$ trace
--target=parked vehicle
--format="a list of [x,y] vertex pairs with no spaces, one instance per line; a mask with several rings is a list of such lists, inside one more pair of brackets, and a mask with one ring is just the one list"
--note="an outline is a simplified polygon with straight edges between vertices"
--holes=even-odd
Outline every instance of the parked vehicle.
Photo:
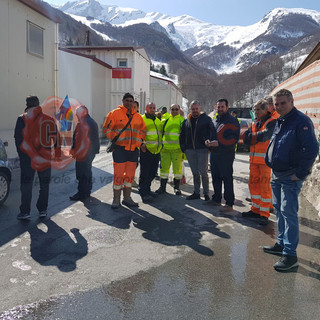
[[251,108],[241,108],[229,107],[229,109],[228,110],[230,114],[234,111],[235,112],[236,112],[238,118],[248,119],[251,120],[251,113],[250,115]]
[[8,164],[7,154],[5,148],[6,145],[7,147],[7,142],[2,142],[1,138],[0,141],[0,205],[2,205],[8,197],[10,189],[11,177],[11,171]]
[[[238,118],[240,121],[240,130],[248,130],[250,128],[251,124],[251,119],[239,118]],[[244,143],[243,139],[239,139],[237,146],[237,151],[244,151],[249,152],[250,148],[250,146]]]

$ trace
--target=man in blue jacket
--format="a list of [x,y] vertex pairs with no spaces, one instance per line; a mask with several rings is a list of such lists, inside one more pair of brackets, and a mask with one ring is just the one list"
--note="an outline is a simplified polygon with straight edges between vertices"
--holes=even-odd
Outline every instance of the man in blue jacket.
[[264,252],[273,254],[280,255],[281,259],[274,265],[275,270],[280,271],[284,271],[289,270],[298,266],[296,249],[299,241],[298,202],[298,197],[303,183],[306,177],[310,172],[313,164],[318,153],[318,144],[315,135],[312,121],[305,115],[294,107],[294,102],[292,93],[286,89],[281,89],[273,97],[276,110],[280,116],[277,120],[277,122],[267,150],[265,160],[267,165],[272,168],[271,185],[273,193],[273,205],[276,211],[278,227],[278,232],[277,243],[273,246],[263,246]]

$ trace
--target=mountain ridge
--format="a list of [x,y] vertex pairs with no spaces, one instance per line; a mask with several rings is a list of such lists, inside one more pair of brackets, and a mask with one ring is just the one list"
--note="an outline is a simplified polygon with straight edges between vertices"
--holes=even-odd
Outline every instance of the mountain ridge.
[[[276,8],[271,11],[255,24],[247,26],[221,26],[199,20],[188,15],[174,17],[166,14],[155,12],[146,13],[141,10],[102,4],[96,0],[84,0],[80,1],[70,1],[58,8],[73,16],[92,17],[103,22],[107,22],[114,26],[123,28],[142,23],[150,25],[157,24],[159,30],[166,34],[179,49],[187,54],[190,58],[204,67],[220,73],[229,73],[243,71],[249,66],[260,62],[262,58],[266,57],[272,54],[286,54],[290,46],[295,45],[304,37],[308,36],[316,30],[320,30],[320,12],[313,10],[299,8],[297,9]],[[284,41],[284,45],[273,45],[280,40]],[[295,25],[303,26],[301,30],[294,30]],[[226,61],[220,58],[226,56]],[[298,17],[299,23],[294,22]],[[214,57],[219,53],[221,57]],[[256,53],[253,58],[252,52]],[[310,26],[306,25],[308,20]],[[290,24],[290,28],[285,26]]]

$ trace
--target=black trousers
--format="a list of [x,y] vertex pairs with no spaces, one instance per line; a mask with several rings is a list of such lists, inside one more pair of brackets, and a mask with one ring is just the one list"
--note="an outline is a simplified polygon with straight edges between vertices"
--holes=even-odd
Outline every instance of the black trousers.
[[[24,159],[20,158],[20,162],[21,172],[20,181],[21,199],[20,212],[26,214],[30,213],[31,208],[32,192],[34,177],[36,171],[31,167],[31,163],[30,159],[26,158]],[[47,210],[48,205],[49,191],[49,187],[51,176],[51,167],[43,171],[37,171],[40,187],[39,194],[36,206],[39,212]]]
[[235,197],[234,193],[233,178],[233,164],[235,156],[234,153],[211,153],[210,158],[210,162],[214,194],[212,197],[213,200],[217,202],[221,202],[222,196],[222,181],[224,185],[224,197],[226,204],[232,206],[234,203]]
[[139,188],[139,192],[141,196],[144,196],[150,193],[151,189],[150,189],[152,181],[155,177],[157,173],[158,168],[160,159],[160,153],[156,154],[153,154],[147,150],[146,152],[142,152],[140,149],[140,167]]
[[86,159],[85,161],[76,161],[76,177],[78,181],[78,194],[81,196],[88,196],[91,194],[92,186],[92,163],[94,159],[95,155],[94,153],[90,153]]

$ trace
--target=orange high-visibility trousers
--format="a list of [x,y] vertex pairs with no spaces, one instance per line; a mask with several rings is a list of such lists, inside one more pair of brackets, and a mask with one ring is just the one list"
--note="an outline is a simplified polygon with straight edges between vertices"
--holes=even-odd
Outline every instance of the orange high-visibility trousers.
[[119,163],[113,162],[114,172],[114,183],[113,188],[117,190],[119,190],[123,188],[124,187],[131,188],[133,183],[137,164],[138,163],[134,162],[126,161],[128,162]]
[[272,191],[270,183],[271,175],[271,169],[265,164],[258,164],[250,163],[249,187],[251,198],[252,204],[251,209],[253,212],[265,217],[269,218],[270,214],[269,210],[272,204]]

